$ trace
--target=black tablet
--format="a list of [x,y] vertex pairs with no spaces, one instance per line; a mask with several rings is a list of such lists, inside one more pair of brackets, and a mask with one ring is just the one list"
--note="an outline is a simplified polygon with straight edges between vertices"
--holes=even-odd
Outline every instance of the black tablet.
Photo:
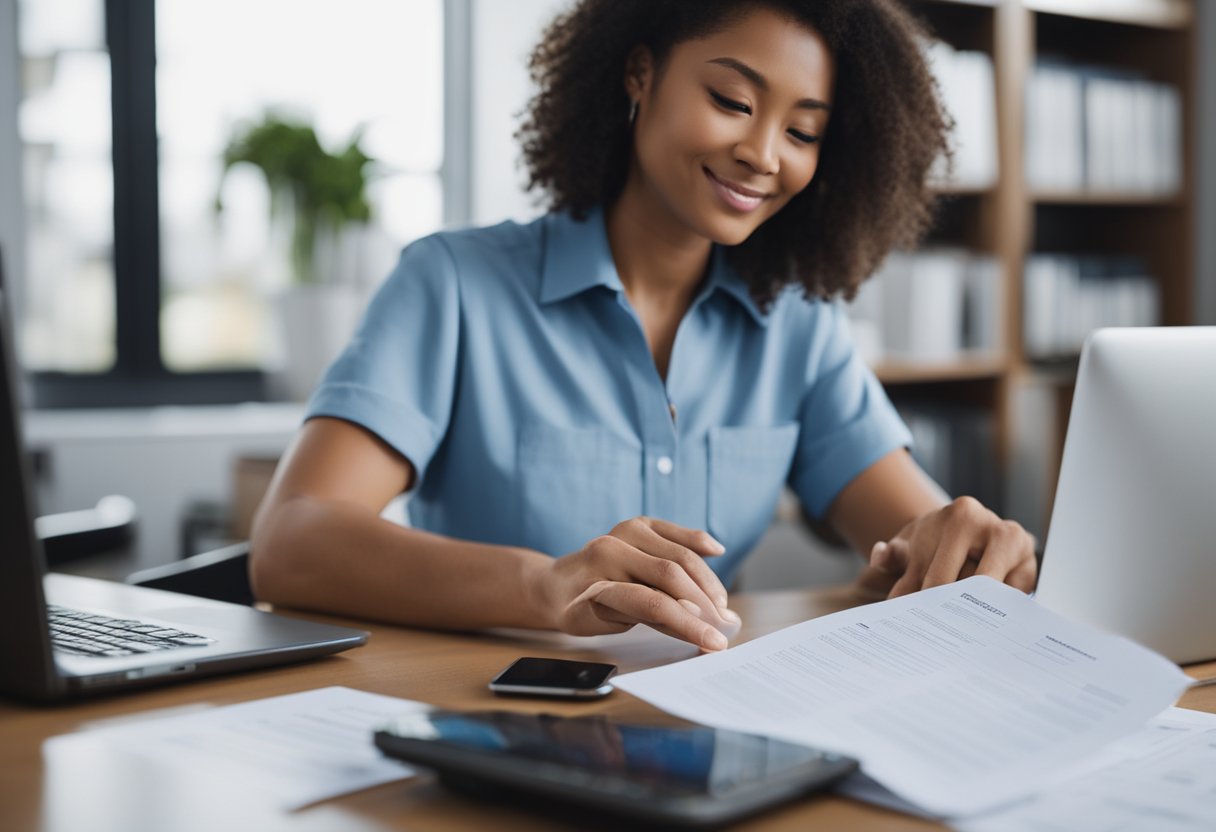
[[375,732],[375,742],[384,754],[437,771],[440,781],[457,788],[477,787],[480,793],[530,794],[571,805],[598,809],[650,821],[691,826],[721,824],[825,787],[856,770],[857,761],[841,755],[748,734],[702,727],[673,727],[621,723],[604,717],[565,717],[496,711],[463,713],[439,710],[405,716]]

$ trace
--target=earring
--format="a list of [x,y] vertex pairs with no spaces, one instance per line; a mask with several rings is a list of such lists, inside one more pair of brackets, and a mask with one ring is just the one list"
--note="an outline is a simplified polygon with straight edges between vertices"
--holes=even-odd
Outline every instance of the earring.
[[635,99],[631,103],[628,118],[628,123],[632,126],[636,120],[639,108],[639,101]]

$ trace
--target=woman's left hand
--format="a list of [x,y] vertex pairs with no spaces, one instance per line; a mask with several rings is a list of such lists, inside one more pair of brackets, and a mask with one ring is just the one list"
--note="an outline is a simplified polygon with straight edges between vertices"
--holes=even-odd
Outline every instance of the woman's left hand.
[[861,581],[862,586],[872,589],[881,584],[890,587],[887,597],[896,597],[923,589],[950,583],[976,574],[987,575],[1026,592],[1034,588],[1037,577],[1035,538],[1014,521],[1002,519],[972,497],[960,497],[942,508],[925,514],[907,524],[894,538],[876,543],[870,553],[869,567]]

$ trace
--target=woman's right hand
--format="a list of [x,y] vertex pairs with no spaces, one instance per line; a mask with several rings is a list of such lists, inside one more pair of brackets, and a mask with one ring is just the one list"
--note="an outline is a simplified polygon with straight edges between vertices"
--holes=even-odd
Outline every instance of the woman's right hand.
[[707,533],[649,517],[639,517],[619,523],[609,534],[595,538],[578,551],[551,561],[541,572],[535,588],[553,628],[578,636],[623,632],[640,623],[709,651],[723,650],[729,642],[725,633],[735,634],[741,623],[739,616],[727,607],[727,591],[703,558],[724,554],[722,545]]

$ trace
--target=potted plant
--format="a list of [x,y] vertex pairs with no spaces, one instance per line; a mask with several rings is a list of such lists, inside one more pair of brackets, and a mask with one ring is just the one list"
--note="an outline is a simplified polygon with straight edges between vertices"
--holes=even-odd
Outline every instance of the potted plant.
[[[282,384],[285,397],[298,400],[307,397],[326,365],[334,358],[353,332],[363,301],[350,275],[341,275],[338,253],[372,217],[366,192],[369,166],[375,161],[360,148],[362,133],[358,130],[339,153],[330,153],[321,145],[311,125],[268,111],[259,122],[241,127],[233,135],[224,153],[221,180],[238,164],[251,164],[261,171],[269,188],[272,225],[287,228],[289,267],[292,285],[280,297],[279,310],[287,359]],[[217,196],[217,212],[223,208]]]

